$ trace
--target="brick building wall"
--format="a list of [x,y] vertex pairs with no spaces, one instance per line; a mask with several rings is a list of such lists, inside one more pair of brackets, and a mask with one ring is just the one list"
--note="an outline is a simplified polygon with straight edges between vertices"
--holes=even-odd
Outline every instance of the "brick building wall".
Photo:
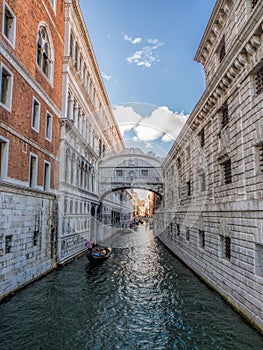
[[60,131],[59,126],[59,120],[61,116],[62,82],[62,60],[64,45],[64,0],[59,0],[54,3],[48,0],[31,1],[27,0],[7,0],[0,2],[0,72],[2,81],[0,98],[0,184],[1,192],[0,196],[1,210],[0,264],[2,267],[0,277],[3,286],[0,292],[0,297],[44,273],[56,265],[56,253],[54,248],[56,243],[56,228],[57,224],[55,194],[58,182],[59,140]]

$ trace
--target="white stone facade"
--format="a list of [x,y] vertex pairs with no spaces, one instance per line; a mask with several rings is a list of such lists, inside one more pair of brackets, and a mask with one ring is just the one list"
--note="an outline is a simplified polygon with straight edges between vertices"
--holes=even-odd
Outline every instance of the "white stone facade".
[[165,179],[165,188],[162,207],[155,215],[155,230],[163,242],[181,259],[210,285],[214,288],[259,329],[263,332],[263,146],[263,1],[218,0],[216,4],[197,52],[195,59],[203,64],[206,76],[207,86],[163,164],[163,171]]
[[[61,124],[60,163],[59,196],[59,232],[58,255],[60,264],[65,262],[86,249],[85,242],[90,239],[97,241],[101,226],[100,219],[102,210],[98,196],[98,166],[101,159],[107,155],[123,149],[124,145],[113,115],[99,70],[79,4],[77,0],[65,2],[65,39],[63,63],[62,113]],[[104,238],[100,233],[100,239]]]

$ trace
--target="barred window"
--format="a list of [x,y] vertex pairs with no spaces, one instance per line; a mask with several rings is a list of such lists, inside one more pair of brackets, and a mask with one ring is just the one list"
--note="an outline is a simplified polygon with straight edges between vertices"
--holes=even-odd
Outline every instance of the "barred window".
[[227,103],[224,103],[224,104],[221,109],[221,123],[223,129],[229,122],[229,118],[228,107]]
[[230,259],[231,257],[231,238],[229,237],[225,237],[225,258]]
[[7,254],[11,253],[12,243],[12,237],[13,239],[12,235],[7,235],[5,238],[5,254]]
[[200,174],[200,188],[201,192],[204,192],[206,188],[205,173],[201,173],[203,174]]
[[227,184],[228,184],[232,182],[232,175],[231,160],[229,159],[223,163],[224,177],[224,183]]
[[199,135],[199,140],[201,147],[203,147],[205,143],[205,132],[204,127],[199,133],[198,137]]
[[204,248],[205,246],[205,232],[203,230],[199,230],[199,247]]
[[263,91],[263,68],[262,68],[258,70],[255,75],[255,90],[256,96],[260,95]]
[[261,144],[261,146],[259,148],[259,168],[262,173],[263,171],[263,144]]
[[223,37],[220,43],[218,48],[219,62],[221,63],[223,60],[226,54],[225,42],[225,38]]
[[148,176],[148,170],[142,170],[142,176]]
[[260,0],[251,0],[251,3],[252,9],[256,6],[259,1]]
[[186,184],[187,186],[187,196],[190,196],[191,194],[191,182],[189,181],[188,180]]
[[121,170],[116,170],[116,176],[123,176],[123,171]]
[[189,241],[190,239],[190,229],[188,228],[186,228],[186,240]]

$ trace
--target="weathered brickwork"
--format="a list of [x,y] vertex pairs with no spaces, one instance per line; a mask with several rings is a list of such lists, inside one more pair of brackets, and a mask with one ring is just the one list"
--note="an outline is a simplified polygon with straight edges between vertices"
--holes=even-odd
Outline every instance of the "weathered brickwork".
[[50,0],[31,1],[27,0],[8,0],[0,2],[0,69],[2,82],[1,86],[0,117],[0,145],[1,149],[0,168],[0,185],[1,235],[0,240],[1,250],[0,263],[3,268],[0,273],[1,283],[0,298],[43,274],[56,265],[57,224],[55,196],[58,185],[59,138],[60,133],[59,120],[61,116],[62,92],[62,58],[64,46],[64,0],[56,1],[56,8],[52,9]]
[[[162,209],[156,214],[155,229],[164,243],[210,285],[221,293],[233,306],[256,326],[263,331],[263,192],[262,150],[263,140],[263,91],[258,92],[255,75],[263,66],[263,5],[260,0],[253,9],[250,1],[225,1],[219,0],[216,4],[196,55],[195,59],[203,64],[206,75],[207,86],[200,100],[189,117],[186,124],[163,164],[163,171],[166,186]],[[226,46],[222,51],[222,42]]]

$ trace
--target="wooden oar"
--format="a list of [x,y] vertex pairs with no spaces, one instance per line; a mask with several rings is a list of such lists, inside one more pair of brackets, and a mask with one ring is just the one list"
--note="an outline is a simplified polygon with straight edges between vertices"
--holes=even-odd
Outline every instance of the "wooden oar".
[[121,262],[120,261],[115,259],[111,256],[109,256],[110,261],[111,260],[116,264],[120,266],[121,264]]

